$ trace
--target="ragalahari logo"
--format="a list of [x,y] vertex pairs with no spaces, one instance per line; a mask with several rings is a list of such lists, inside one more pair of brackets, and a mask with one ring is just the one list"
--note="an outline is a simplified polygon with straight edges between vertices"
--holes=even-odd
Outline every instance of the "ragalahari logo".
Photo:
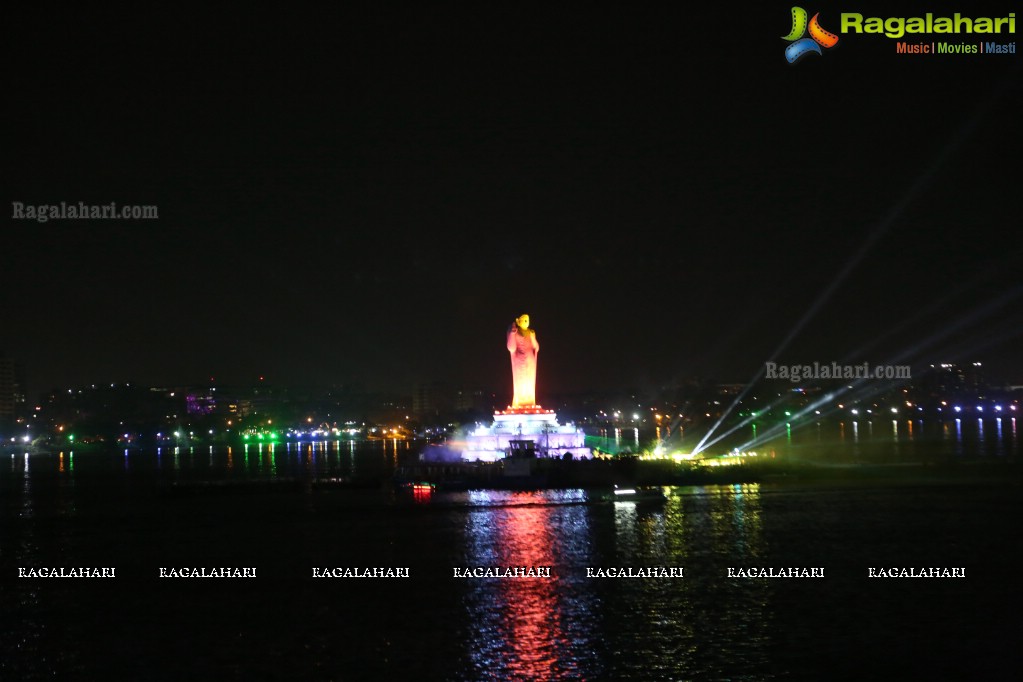
[[[821,47],[828,48],[834,47],[838,42],[838,36],[822,28],[818,22],[819,13],[816,14],[807,22],[807,13],[802,7],[792,7],[792,28],[789,34],[782,38],[792,43],[785,48],[786,59],[790,64],[794,64],[807,55],[813,53],[822,54]],[[810,37],[803,37],[808,30]]]

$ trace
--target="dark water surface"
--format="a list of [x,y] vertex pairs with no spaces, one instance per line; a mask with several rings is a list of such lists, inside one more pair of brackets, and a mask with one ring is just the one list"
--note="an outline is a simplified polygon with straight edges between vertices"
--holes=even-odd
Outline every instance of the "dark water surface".
[[[179,451],[45,455],[5,454],[0,467],[0,606],[3,624],[0,679],[425,679],[452,680],[572,679],[681,680],[867,679],[982,679],[1016,672],[1019,663],[1015,568],[1020,490],[1014,467],[1006,465],[1004,477],[935,482],[907,477],[888,483],[757,484],[669,489],[665,503],[603,503],[595,491],[408,493],[380,488],[354,489],[332,484],[331,478],[388,471],[411,452],[398,442],[354,445]],[[454,567],[552,565],[553,579],[455,579]],[[18,579],[18,567],[115,566],[114,580]],[[157,578],[160,566],[258,567],[256,580]],[[684,579],[598,579],[586,577],[586,567],[682,566]],[[867,568],[893,566],[966,568],[966,579],[868,579]],[[409,567],[410,579],[312,579],[313,567]],[[825,579],[728,579],[728,567],[825,567]]]

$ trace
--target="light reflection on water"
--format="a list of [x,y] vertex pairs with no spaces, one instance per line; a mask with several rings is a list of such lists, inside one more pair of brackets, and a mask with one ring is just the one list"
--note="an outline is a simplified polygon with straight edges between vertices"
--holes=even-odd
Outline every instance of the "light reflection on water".
[[[39,613],[40,603],[40,585],[33,584],[10,594],[0,605],[0,610],[7,611],[5,619],[14,631],[6,630],[5,636],[12,639],[14,649],[35,653],[40,652],[46,624]],[[13,553],[6,533],[0,534],[0,554],[12,553],[16,562],[23,565],[30,565],[40,553],[35,531],[36,512],[33,488],[33,479],[30,463],[33,457],[26,452],[23,456],[23,466],[19,472],[15,458],[12,453],[12,473],[17,471],[22,477],[20,488],[21,503],[17,506],[18,526],[25,529],[13,546]],[[8,601],[16,593],[17,597],[13,604]],[[47,672],[45,666],[40,666],[43,672]]]
[[[732,679],[772,679],[768,671],[772,598],[768,581],[737,581],[723,586],[719,576],[706,571],[727,556],[733,565],[759,564],[767,560],[758,485],[669,489],[668,499],[662,504],[627,502],[572,504],[588,494],[581,490],[522,493],[473,492],[465,496],[464,566],[555,565],[555,579],[464,579],[463,605],[469,622],[464,649],[473,669],[465,679],[681,679],[730,673]],[[687,577],[680,579],[606,579],[586,577],[586,568],[649,566],[682,567]],[[710,585],[720,596],[708,601]],[[748,678],[734,671],[750,670]]]
[[878,416],[867,418],[861,415],[857,418],[836,423],[820,422],[813,428],[793,428],[791,437],[762,444],[756,449],[776,452],[778,457],[824,464],[859,462],[879,464],[890,463],[929,462],[945,459],[973,459],[987,457],[1006,458],[1020,455],[1020,448],[1007,418],[965,419],[960,417],[944,422],[921,420],[888,420]]
[[[352,442],[326,441],[295,443],[247,443],[237,446],[166,447],[144,450],[89,451],[84,454],[38,454],[47,472],[52,462],[55,472],[68,474],[77,466],[85,466],[87,471],[103,471],[106,476],[111,455],[116,453],[118,466],[129,477],[154,475],[165,481],[244,480],[254,478],[298,478],[340,476],[387,476],[401,463],[415,456],[415,446],[409,442],[393,440],[360,444]],[[25,459],[22,453],[11,453],[11,466],[24,467]]]
[[551,567],[552,578],[468,579],[463,601],[469,620],[468,654],[474,669],[473,679],[578,679],[581,671],[592,667],[592,643],[593,596],[561,585],[569,580],[564,559],[587,556],[586,539],[589,533],[586,510],[581,506],[564,506],[565,500],[581,499],[581,491],[570,491],[570,496],[537,492],[503,493],[476,490],[468,495],[471,506],[465,521],[465,547],[463,567]]

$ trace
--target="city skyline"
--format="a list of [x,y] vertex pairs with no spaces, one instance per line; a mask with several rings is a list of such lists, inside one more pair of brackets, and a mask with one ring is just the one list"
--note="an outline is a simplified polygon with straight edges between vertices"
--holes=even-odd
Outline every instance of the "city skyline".
[[[440,382],[421,383],[405,394],[372,392],[354,385],[325,388],[274,385],[261,382],[247,386],[206,385],[157,387],[126,384],[95,385],[55,391],[14,410],[0,410],[0,440],[28,433],[59,445],[73,435],[114,435],[134,442],[171,437],[173,431],[195,427],[220,441],[263,430],[278,433],[302,433],[359,426],[400,425],[406,438],[430,434],[422,429],[487,422],[509,408],[507,392]],[[716,422],[751,423],[794,422],[797,429],[819,423],[878,419],[941,422],[968,417],[992,420],[1016,417],[1023,399],[1023,386],[1006,384],[986,374],[981,362],[964,365],[942,364],[906,380],[833,379],[807,376],[800,382],[787,377],[768,377],[752,385],[697,382],[661,387],[657,392],[639,393],[623,386],[614,392],[547,395],[544,406],[586,425],[684,426],[700,433]],[[0,371],[0,394],[13,386],[9,376]]]

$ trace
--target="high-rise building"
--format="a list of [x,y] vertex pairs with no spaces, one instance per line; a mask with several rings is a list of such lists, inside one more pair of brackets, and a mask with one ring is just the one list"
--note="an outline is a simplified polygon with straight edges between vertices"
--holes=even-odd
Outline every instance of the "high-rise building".
[[448,416],[452,413],[472,410],[481,411],[492,411],[496,401],[492,395],[478,387],[454,386],[442,381],[429,382],[414,385],[412,400],[412,410],[418,419],[429,419],[441,416]]
[[21,415],[24,410],[26,399],[26,386],[24,365],[17,361],[0,355],[0,421],[7,421]]
[[952,363],[941,363],[937,365],[931,365],[919,383],[933,395],[975,396],[983,394],[987,388],[981,362],[972,362],[964,364]]
[[417,384],[413,390],[413,412],[418,419],[430,419],[451,411],[455,402],[454,390],[447,383],[439,381]]

